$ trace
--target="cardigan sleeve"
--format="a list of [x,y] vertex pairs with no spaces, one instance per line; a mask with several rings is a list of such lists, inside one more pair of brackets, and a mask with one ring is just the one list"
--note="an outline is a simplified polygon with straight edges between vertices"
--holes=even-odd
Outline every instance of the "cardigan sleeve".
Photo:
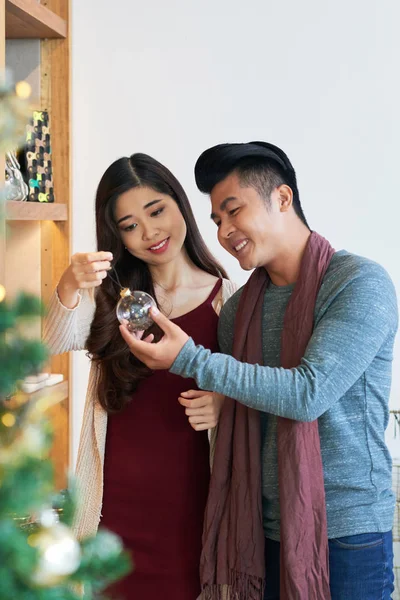
[[73,350],[81,350],[85,348],[95,310],[95,302],[93,293],[88,290],[80,290],[78,304],[72,309],[67,309],[61,302],[56,289],[51,298],[48,308],[44,324],[43,335],[43,340],[47,345],[52,354],[59,354]]

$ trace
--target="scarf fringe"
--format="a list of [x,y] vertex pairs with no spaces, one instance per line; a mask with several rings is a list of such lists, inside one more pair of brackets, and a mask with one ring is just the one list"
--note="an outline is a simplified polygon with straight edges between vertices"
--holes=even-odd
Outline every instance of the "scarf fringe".
[[198,600],[263,600],[265,587],[263,579],[258,577],[234,571],[229,571],[229,584],[221,584],[205,585],[201,594]]

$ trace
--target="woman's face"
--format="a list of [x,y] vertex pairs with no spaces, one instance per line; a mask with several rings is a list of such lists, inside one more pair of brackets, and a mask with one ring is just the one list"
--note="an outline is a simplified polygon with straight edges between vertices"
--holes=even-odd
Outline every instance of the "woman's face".
[[175,200],[171,197],[147,187],[136,187],[122,194],[117,198],[114,214],[115,221],[119,230],[122,242],[128,251],[134,256],[148,264],[156,266],[167,263],[175,259],[182,250],[187,231],[186,224]]

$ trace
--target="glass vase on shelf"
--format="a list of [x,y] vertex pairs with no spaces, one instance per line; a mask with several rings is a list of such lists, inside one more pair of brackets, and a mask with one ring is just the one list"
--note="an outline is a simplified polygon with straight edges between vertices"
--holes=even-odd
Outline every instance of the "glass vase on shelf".
[[29,191],[28,187],[23,178],[15,152],[7,152],[5,162],[5,177],[4,192],[6,201],[26,201],[28,196]]

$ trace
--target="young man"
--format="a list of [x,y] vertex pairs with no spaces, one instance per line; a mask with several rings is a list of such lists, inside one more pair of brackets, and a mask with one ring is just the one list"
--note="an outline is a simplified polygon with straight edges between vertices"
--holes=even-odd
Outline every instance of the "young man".
[[[392,523],[395,499],[391,488],[391,460],[383,437],[388,421],[393,345],[398,322],[396,295],[391,281],[382,266],[344,251],[335,252],[326,240],[310,231],[301,206],[294,169],[285,153],[271,144],[256,142],[247,144],[223,144],[205,151],[196,163],[196,180],[200,190],[211,195],[212,219],[217,226],[219,243],[247,270],[255,270],[248,283],[231,298],[221,312],[219,334],[221,354],[212,354],[195,343],[179,328],[156,310],[152,314],[166,335],[156,345],[137,339],[121,326],[121,332],[133,353],[152,369],[165,369],[196,380],[198,387],[227,395],[220,422],[209,500],[205,518],[204,547],[201,570],[205,599],[221,598],[221,586],[230,585],[233,599],[329,600],[390,600],[393,587]],[[196,419],[196,403],[187,392],[180,399],[190,417]]]

